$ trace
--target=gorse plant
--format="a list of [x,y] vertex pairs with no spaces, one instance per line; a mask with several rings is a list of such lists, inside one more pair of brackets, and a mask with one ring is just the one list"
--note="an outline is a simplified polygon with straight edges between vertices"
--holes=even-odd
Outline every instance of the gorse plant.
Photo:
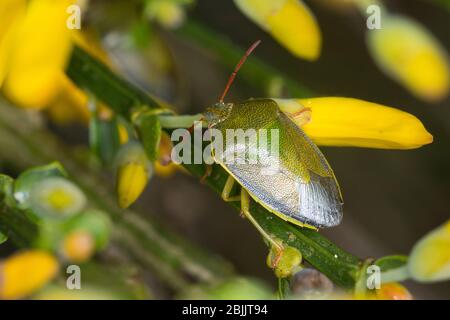
[[[106,56],[84,31],[76,35],[65,26],[66,8],[77,1],[61,1],[61,7],[52,5],[52,1],[26,1],[7,1],[0,6],[14,13],[0,32],[0,60],[0,86],[9,102],[20,107],[46,110],[55,121],[81,120],[89,125],[90,158],[81,157],[66,147],[60,147],[54,134],[24,117],[24,110],[13,110],[5,101],[0,108],[0,135],[17,137],[17,145],[0,144],[31,159],[16,164],[21,173],[14,179],[7,175],[0,175],[0,245],[10,242],[25,250],[0,261],[0,299],[14,299],[28,297],[49,298],[68,295],[61,286],[65,272],[57,267],[78,263],[88,271],[88,289],[78,298],[150,298],[142,282],[127,281],[135,276],[134,265],[141,272],[151,271],[182,298],[228,299],[232,298],[269,299],[339,298],[370,299],[409,299],[412,295],[399,282],[411,279],[422,282],[450,280],[450,230],[448,221],[418,241],[409,254],[361,259],[337,246],[320,233],[321,228],[339,225],[343,214],[343,198],[335,174],[317,146],[356,147],[407,150],[430,144],[434,139],[418,118],[405,111],[360,99],[344,97],[317,97],[302,86],[250,53],[259,42],[245,52],[233,46],[202,24],[186,19],[184,9],[191,1],[172,0],[168,1],[150,0],[142,1],[145,35],[156,40],[154,22],[168,29],[179,28],[174,34],[210,50],[230,71],[238,63],[219,101],[201,114],[179,115],[173,106],[139,88],[120,75]],[[168,175],[175,169],[194,176],[218,193],[247,219],[261,235],[268,247],[267,262],[279,282],[276,295],[259,282],[236,275],[222,259],[213,257],[166,230],[155,221],[144,219],[129,209],[142,194],[154,174]],[[375,59],[395,78],[418,96],[434,100],[446,94],[446,58],[418,27],[403,25],[398,29],[394,18],[389,15],[389,28],[370,37],[369,44]],[[316,19],[301,1],[236,1],[237,7],[297,57],[314,60],[320,55],[322,39]],[[251,144],[235,143],[221,151],[243,156],[244,163],[230,163],[221,157],[216,144],[207,145],[202,137],[213,129],[224,135],[230,129],[277,130],[277,139],[262,147],[260,135]],[[386,52],[386,44],[399,32],[420,33],[419,43],[429,55],[406,56],[407,62],[400,67],[390,58],[400,59],[401,53]],[[274,96],[231,103],[224,98],[238,72],[240,78],[264,93],[271,92]],[[423,58],[441,73],[430,71],[439,79],[431,81],[437,86],[423,86],[411,66]],[[262,174],[260,163],[248,165],[245,161],[252,152],[262,154],[268,165],[278,164],[274,173]],[[183,161],[170,163],[179,150],[190,160],[199,152],[213,162]],[[42,20],[42,11],[52,13],[39,31],[34,31],[31,25]],[[32,42],[33,33],[50,31],[45,41]],[[277,78],[289,93],[288,97],[273,89]],[[104,171],[114,173],[115,183],[102,178]],[[102,272],[116,279],[110,283],[102,283]],[[10,39],[19,34],[24,36],[23,43],[17,44]],[[43,137],[49,142],[40,149],[39,142]],[[270,152],[276,143],[278,152],[273,158]],[[0,160],[11,160],[6,151]],[[110,267],[110,260],[117,264],[117,268]],[[201,134],[196,144],[195,132]],[[114,248],[122,253],[114,255]]]

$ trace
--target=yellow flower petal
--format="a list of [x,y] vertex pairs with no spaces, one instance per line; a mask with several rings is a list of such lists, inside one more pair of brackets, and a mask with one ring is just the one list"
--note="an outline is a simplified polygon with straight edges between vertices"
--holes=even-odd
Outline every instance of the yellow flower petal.
[[321,33],[315,18],[309,9],[302,1],[296,0],[234,0],[241,11],[262,28],[268,32],[294,55],[309,60],[315,60],[319,57],[321,48]]
[[28,6],[26,16],[17,34],[20,41],[16,41],[11,54],[11,59],[8,73],[6,77],[3,89],[7,97],[17,104],[27,108],[43,108],[51,102],[59,91],[61,86],[59,79],[60,72],[64,69],[71,50],[71,30],[67,28],[66,23],[68,16],[66,9],[76,1],[73,0],[32,0]]
[[[312,115],[311,121],[302,127],[306,133],[316,144],[326,146],[355,147],[363,147],[385,149],[413,149],[431,143],[433,139],[432,135],[428,133],[421,122],[415,116],[403,111],[378,104],[352,98],[332,97],[301,99],[296,100],[300,111],[304,107],[311,109]],[[292,105],[283,104],[279,107],[290,115],[293,110]]]
[[0,3],[0,88],[6,75],[8,62],[10,55],[10,51],[16,37],[16,33],[19,25],[22,20],[25,13],[26,5],[26,0],[2,0]]
[[421,239],[414,247],[411,253],[408,264],[410,273],[414,280],[425,282],[430,282],[446,280],[450,280],[450,219],[444,225],[434,230]]
[[2,263],[0,265],[0,299],[19,299],[27,296],[43,286],[54,277],[58,269],[58,261],[51,255],[42,251],[27,251],[15,255],[7,259]]
[[369,49],[373,57],[378,64],[385,72],[403,85],[414,94],[420,98],[430,101],[440,100],[444,98],[448,95],[450,85],[450,81],[448,57],[440,44],[429,31],[413,20],[400,16],[386,16],[382,22],[382,29],[378,30],[372,30],[367,33],[367,37]]

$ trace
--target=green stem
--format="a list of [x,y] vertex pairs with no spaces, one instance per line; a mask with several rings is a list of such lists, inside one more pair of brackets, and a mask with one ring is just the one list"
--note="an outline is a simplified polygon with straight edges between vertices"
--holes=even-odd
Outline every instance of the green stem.
[[201,113],[196,115],[163,115],[159,116],[159,119],[162,127],[166,129],[186,128],[190,128],[194,123],[196,121],[200,121],[202,117]]
[[[350,288],[354,285],[357,271],[359,270],[360,260],[336,246],[318,232],[297,227],[278,218],[256,203],[252,203],[251,211],[257,221],[265,230],[286,243],[300,250],[306,260],[340,286]],[[148,101],[146,94],[122,80],[103,66],[80,48],[75,48],[66,73],[80,86],[96,94],[97,98],[108,104],[115,112],[124,116],[129,120],[135,106],[141,106],[150,103],[149,108],[164,108],[155,104],[153,100]],[[214,190],[220,194],[223,188],[228,175],[220,166],[214,165],[212,174],[206,179],[206,183]],[[204,175],[206,168],[202,165],[185,165],[186,169],[195,176],[199,178]],[[238,202],[231,204],[238,210],[240,210]],[[107,86],[112,83],[112,87]]]
[[383,283],[398,282],[408,280],[410,277],[409,271],[407,265],[401,267],[389,270],[381,273],[381,282]]

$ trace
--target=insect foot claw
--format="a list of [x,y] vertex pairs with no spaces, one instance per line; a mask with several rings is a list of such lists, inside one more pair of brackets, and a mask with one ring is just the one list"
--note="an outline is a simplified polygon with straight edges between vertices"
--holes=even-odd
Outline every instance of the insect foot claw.
[[205,172],[201,178],[199,182],[203,184],[206,183],[206,179],[210,177],[212,173],[212,166],[208,165],[207,164],[205,171]]
[[274,270],[274,272],[277,278],[285,278],[290,276],[296,272],[300,267],[302,260],[302,255],[299,250],[293,247],[289,246],[280,248],[275,246],[272,246],[267,259],[267,265]]
[[240,217],[243,219],[245,219],[245,214],[241,209],[240,213]]

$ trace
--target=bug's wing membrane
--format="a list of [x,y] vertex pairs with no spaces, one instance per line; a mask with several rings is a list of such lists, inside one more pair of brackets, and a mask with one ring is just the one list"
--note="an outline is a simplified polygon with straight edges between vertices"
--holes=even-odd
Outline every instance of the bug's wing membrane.
[[338,225],[341,221],[343,216],[342,203],[339,190],[335,180],[329,177],[322,177],[311,172],[311,177],[309,183],[304,183],[300,182],[298,190],[299,196],[299,213],[298,217],[300,220],[304,219],[316,226],[321,227],[330,227]]

